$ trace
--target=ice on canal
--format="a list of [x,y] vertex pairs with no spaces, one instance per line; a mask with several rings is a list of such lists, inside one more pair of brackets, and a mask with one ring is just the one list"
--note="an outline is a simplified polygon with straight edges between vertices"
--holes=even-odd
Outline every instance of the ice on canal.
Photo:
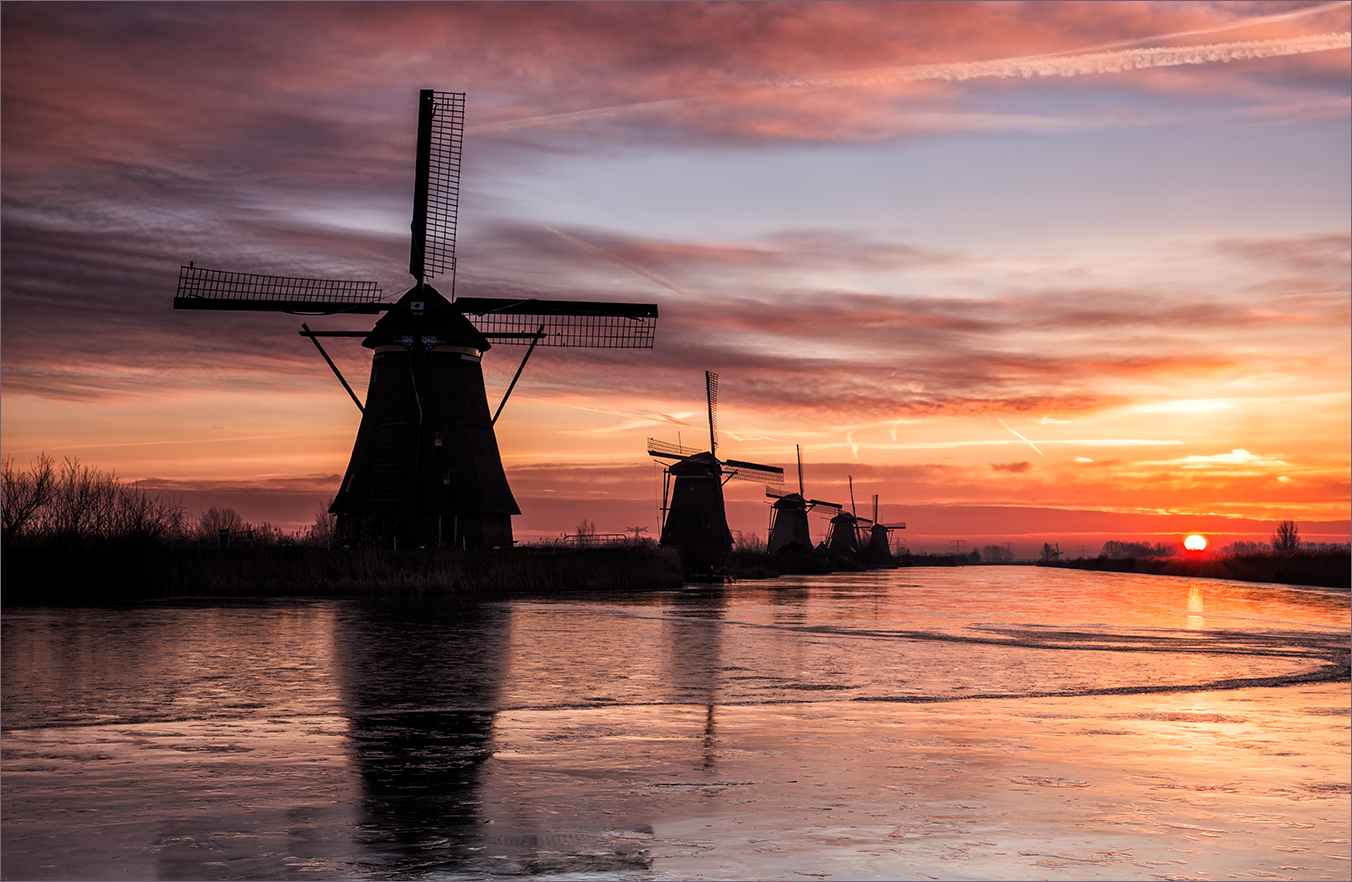
[[450,879],[518,876],[583,879],[1349,879],[1349,600],[1346,591],[1003,566],[790,578],[662,593],[440,604],[360,600],[226,604],[165,604],[93,609],[7,608],[3,620],[3,844],[0,873],[5,879]]

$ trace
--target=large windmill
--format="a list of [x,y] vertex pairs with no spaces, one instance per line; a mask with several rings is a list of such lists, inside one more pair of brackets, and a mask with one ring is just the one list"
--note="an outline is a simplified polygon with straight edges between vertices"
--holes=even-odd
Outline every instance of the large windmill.
[[[472,297],[455,298],[455,241],[466,94],[424,90],[420,93],[410,265],[415,284],[395,302],[385,302],[377,283],[291,278],[182,267],[174,305],[176,309],[250,310],[307,315],[384,314],[370,331],[313,331],[304,323],[299,332],[313,342],[363,413],[351,459],[330,511],[338,515],[337,529],[343,541],[508,548],[512,543],[511,516],[520,513],[503,470],[493,426],[535,346],[652,348],[657,306],[648,304]],[[362,404],[320,344],[320,337],[358,337],[374,353],[366,401]],[[496,414],[490,416],[480,359],[494,342],[529,346]],[[449,280],[450,300],[427,283],[437,275]]]
[[804,489],[801,448],[796,445],[799,492],[784,494],[770,487],[766,488],[766,496],[777,500],[773,505],[773,519],[770,526],[767,550],[772,553],[782,551],[786,553],[812,551],[814,546],[811,540],[807,515],[807,511],[820,507],[835,509],[838,515],[842,508],[839,504],[806,498]]
[[728,480],[737,479],[783,485],[783,468],[735,460],[718,460],[717,455],[717,374],[706,371],[706,390],[710,435],[710,446],[708,452],[648,438],[649,455],[675,460],[666,467],[663,507],[664,515],[660,544],[680,548],[684,567],[689,572],[703,573],[711,566],[721,566],[733,543],[726,519],[722,487]]

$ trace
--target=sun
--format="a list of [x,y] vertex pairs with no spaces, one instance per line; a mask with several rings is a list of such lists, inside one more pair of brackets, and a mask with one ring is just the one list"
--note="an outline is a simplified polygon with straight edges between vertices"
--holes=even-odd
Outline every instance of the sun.
[[1200,535],[1194,534],[1188,536],[1184,541],[1184,547],[1190,551],[1201,551],[1205,549],[1207,545],[1207,539]]

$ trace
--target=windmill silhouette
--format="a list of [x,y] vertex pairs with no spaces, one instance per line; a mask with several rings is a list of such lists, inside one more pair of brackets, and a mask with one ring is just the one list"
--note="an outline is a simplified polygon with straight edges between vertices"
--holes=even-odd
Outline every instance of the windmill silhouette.
[[[455,243],[466,94],[421,90],[420,95],[409,272],[416,283],[395,302],[385,302],[376,282],[304,279],[181,267],[175,309],[240,310],[316,315],[383,314],[370,331],[313,331],[304,323],[299,333],[312,341],[363,414],[351,458],[330,512],[335,513],[340,540],[468,547],[511,547],[511,516],[521,514],[504,474],[493,426],[536,346],[649,349],[653,344],[658,308],[650,304],[473,297],[455,298]],[[320,337],[358,337],[374,354],[365,405],[359,400],[319,341]],[[496,413],[490,417],[480,358],[495,343],[529,345]],[[437,275],[450,279],[450,300],[427,283]]]
[[867,563],[882,564],[891,562],[892,558],[890,547],[890,532],[894,530],[901,530],[906,528],[905,522],[889,524],[883,524],[878,521],[878,513],[879,495],[873,494],[873,513],[872,524],[869,529],[869,538],[866,544],[862,543],[863,547],[863,557]]
[[851,475],[846,477],[849,482],[851,507],[849,512],[842,510],[832,519],[830,532],[827,541],[828,551],[835,554],[856,556],[872,563],[888,563],[891,558],[888,542],[888,535],[892,530],[905,528],[905,523],[895,524],[881,524],[877,522],[878,496],[874,496],[873,519],[859,517],[856,512]]
[[773,515],[767,545],[768,552],[811,552],[814,547],[810,535],[807,512],[818,507],[833,508],[838,514],[843,508],[839,504],[806,498],[804,489],[801,448],[796,444],[799,493],[783,494],[769,487],[765,488],[767,497],[777,499],[773,506]]
[[679,548],[686,573],[705,574],[709,567],[722,567],[733,541],[726,519],[722,487],[727,480],[736,479],[783,485],[783,468],[735,460],[717,459],[717,374],[706,371],[706,392],[710,432],[710,449],[703,451],[648,438],[648,454],[673,460],[665,469],[663,509],[664,515],[660,544]]

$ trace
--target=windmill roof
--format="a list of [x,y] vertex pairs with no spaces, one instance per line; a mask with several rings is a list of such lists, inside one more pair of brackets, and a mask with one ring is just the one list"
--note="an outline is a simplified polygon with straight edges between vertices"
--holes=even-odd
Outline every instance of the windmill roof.
[[417,339],[434,337],[438,346],[443,344],[467,347],[483,352],[492,347],[484,335],[449,301],[431,286],[426,284],[409,289],[384,315],[364,339],[362,345],[369,348],[401,342],[406,337]]

